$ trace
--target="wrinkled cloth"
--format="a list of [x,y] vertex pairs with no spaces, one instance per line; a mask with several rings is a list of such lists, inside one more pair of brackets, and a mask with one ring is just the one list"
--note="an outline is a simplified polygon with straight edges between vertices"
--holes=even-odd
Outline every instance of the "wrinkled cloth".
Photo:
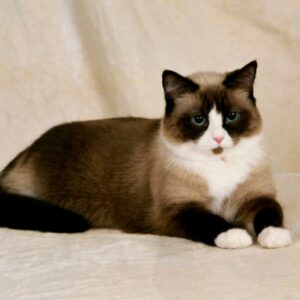
[[299,98],[300,66],[300,9],[298,0],[246,1],[231,0],[217,1],[175,0],[169,1],[67,0],[21,1],[1,0],[0,5],[0,116],[0,168],[49,127],[68,121],[124,116],[161,117],[164,109],[161,74],[164,69],[174,70],[184,75],[197,71],[228,71],[241,67],[253,59],[258,59],[258,70],[255,91],[258,106],[263,116],[266,136],[270,151],[270,160],[286,215],[285,223],[292,232],[294,241],[290,247],[273,250],[262,249],[256,245],[241,250],[223,250],[180,239],[147,235],[133,235],[107,230],[94,230],[83,234],[67,235],[0,229],[0,285],[1,299],[229,299],[300,299],[300,204],[298,200],[300,192],[300,164],[299,155],[300,103]]

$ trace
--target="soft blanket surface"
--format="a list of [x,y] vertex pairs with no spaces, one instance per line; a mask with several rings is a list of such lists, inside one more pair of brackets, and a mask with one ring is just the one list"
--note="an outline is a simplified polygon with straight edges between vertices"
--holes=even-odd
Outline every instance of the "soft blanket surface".
[[164,299],[220,299],[224,300],[241,299],[300,299],[300,279],[300,228],[299,224],[300,206],[294,198],[299,192],[298,179],[279,175],[276,179],[280,188],[280,194],[288,195],[283,202],[286,208],[286,222],[288,227],[292,229],[294,242],[290,247],[272,250],[263,249],[256,245],[241,250],[225,250],[211,247],[181,239],[148,235],[126,234],[117,231],[105,230],[95,230],[85,233],[72,235],[19,231],[4,229],[0,230],[1,245],[0,250],[0,279],[1,299]]

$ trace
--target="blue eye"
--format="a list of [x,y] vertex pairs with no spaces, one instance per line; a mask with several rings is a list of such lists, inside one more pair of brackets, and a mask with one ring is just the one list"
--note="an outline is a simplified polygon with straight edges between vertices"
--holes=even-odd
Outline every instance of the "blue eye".
[[229,113],[226,117],[226,123],[233,123],[237,121],[239,119],[240,115],[240,114],[236,112],[233,112]]
[[196,125],[197,126],[202,126],[206,124],[206,117],[200,115],[196,115],[192,117],[191,120],[192,124]]

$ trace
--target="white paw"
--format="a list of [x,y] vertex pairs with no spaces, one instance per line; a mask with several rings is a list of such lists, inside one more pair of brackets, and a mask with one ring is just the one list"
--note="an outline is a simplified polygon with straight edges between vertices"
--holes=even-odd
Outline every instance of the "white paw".
[[286,246],[292,243],[290,242],[292,241],[290,232],[286,229],[278,227],[274,227],[270,226],[265,228],[264,228],[258,236],[258,242],[262,247],[269,248],[278,248]]
[[252,238],[248,232],[244,229],[237,228],[233,228],[221,233],[216,237],[215,242],[216,246],[222,248],[231,249],[242,248],[250,246],[253,242]]

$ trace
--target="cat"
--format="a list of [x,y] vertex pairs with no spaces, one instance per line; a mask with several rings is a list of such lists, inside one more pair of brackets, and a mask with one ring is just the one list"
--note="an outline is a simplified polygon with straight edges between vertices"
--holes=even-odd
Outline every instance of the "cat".
[[163,72],[162,79],[166,105],[163,119],[121,118],[69,123],[57,126],[49,130],[15,158],[2,172],[0,178],[0,226],[21,229],[60,232],[81,232],[91,228],[110,228],[132,233],[148,233],[183,238],[222,248],[242,248],[252,245],[256,236],[261,247],[274,248],[286,246],[291,243],[291,234],[283,225],[283,211],[276,199],[276,193],[267,161],[267,156],[263,140],[262,120],[257,107],[253,89],[257,66],[257,62],[253,61],[239,69],[224,73],[196,73],[186,77],[168,69]]

